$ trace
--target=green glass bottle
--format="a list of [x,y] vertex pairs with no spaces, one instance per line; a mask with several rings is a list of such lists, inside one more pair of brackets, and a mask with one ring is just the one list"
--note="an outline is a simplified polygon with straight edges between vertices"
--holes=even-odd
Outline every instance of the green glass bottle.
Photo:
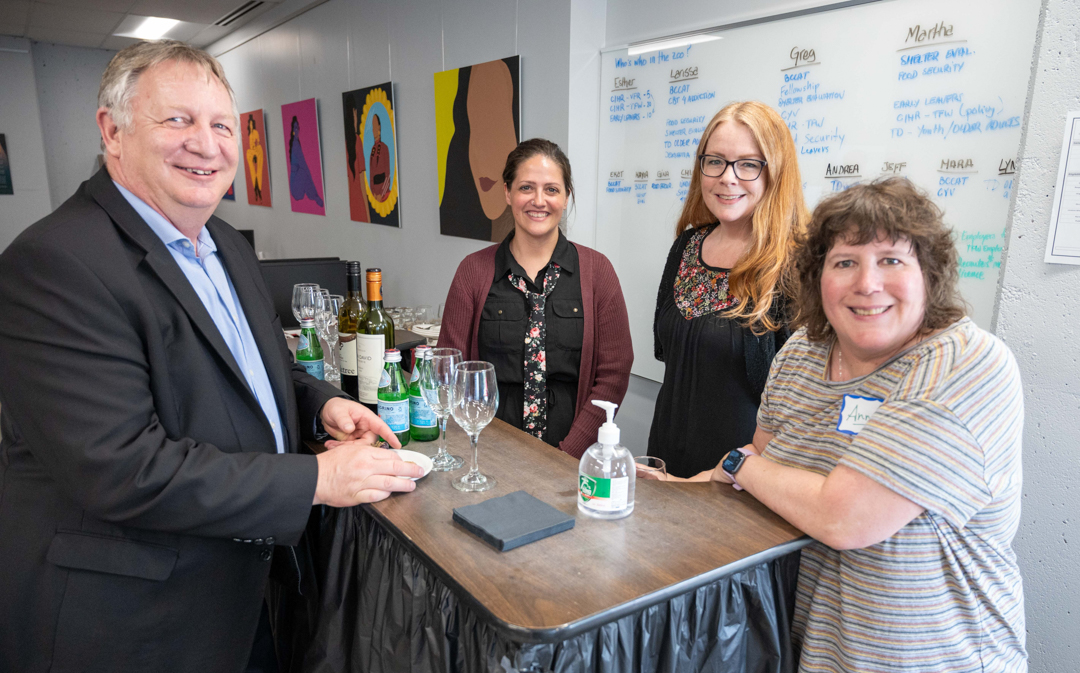
[[436,440],[439,434],[437,418],[424,398],[420,389],[420,379],[424,369],[430,365],[430,346],[422,345],[415,348],[414,353],[415,362],[410,380],[409,390],[410,412],[410,435],[413,440],[426,442]]
[[323,381],[324,377],[324,354],[312,318],[302,318],[300,322],[301,330],[296,356],[296,361],[303,365],[308,374]]
[[361,264],[356,261],[350,261],[346,263],[347,283],[347,294],[338,314],[338,353],[341,375],[341,390],[355,399],[359,399],[359,385],[357,373],[356,344],[357,327],[366,307],[361,290]]
[[402,446],[406,445],[410,442],[409,419],[409,387],[406,383],[400,366],[401,354],[396,348],[385,349],[384,358],[384,366],[377,391],[377,404],[378,414],[396,435]]
[[372,268],[366,270],[367,309],[357,324],[356,335],[356,348],[357,372],[359,383],[358,400],[364,405],[377,412],[379,383],[383,367],[383,358],[385,351],[395,347],[394,325],[389,315],[383,310],[381,269]]

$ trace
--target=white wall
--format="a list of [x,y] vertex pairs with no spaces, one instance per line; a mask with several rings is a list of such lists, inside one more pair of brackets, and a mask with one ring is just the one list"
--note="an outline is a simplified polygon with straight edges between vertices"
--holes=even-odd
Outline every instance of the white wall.
[[1080,432],[1080,370],[1077,348],[1078,317],[1080,313],[1080,267],[1043,264],[1067,111],[1080,110],[1080,65],[1076,41],[1080,31],[1080,5],[1074,0],[1045,0],[1019,163],[1018,179],[995,328],[1017,356],[1024,383],[1025,407],[1023,515],[1015,545],[1024,577],[1028,627],[1028,643],[1032,673],[1072,673],[1078,670],[1080,630],[1080,571],[1077,561],[1080,542],[1080,460],[1077,455]]
[[4,249],[21,231],[50,212],[49,187],[38,102],[29,42],[25,39],[0,36],[0,133],[4,134],[7,145],[14,195],[0,194],[0,250]]
[[49,180],[51,207],[55,209],[72,195],[83,181],[89,179],[97,170],[97,157],[100,152],[100,134],[95,123],[97,94],[102,75],[115,51],[67,46],[36,42],[32,45],[32,59],[40,110],[41,127],[44,138],[44,150]]
[[[267,140],[274,206],[270,209],[247,205],[242,168],[238,171],[236,203],[222,202],[217,214],[236,227],[255,229],[256,248],[270,258],[334,255],[384,269],[384,295],[393,306],[442,303],[456,267],[464,256],[488,244],[439,234],[433,89],[433,72],[521,54],[522,137],[544,136],[565,147],[568,134],[570,0],[446,0],[440,3],[427,0],[332,0],[219,57],[236,92],[241,112],[262,107],[267,113]],[[341,92],[393,80],[394,84],[402,228],[349,221]],[[312,97],[318,98],[327,217],[290,213],[280,105]]]

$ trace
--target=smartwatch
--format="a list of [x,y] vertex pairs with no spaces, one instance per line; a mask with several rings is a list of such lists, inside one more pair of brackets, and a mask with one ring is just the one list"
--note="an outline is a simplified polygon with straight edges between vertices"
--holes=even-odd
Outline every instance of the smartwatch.
[[735,475],[741,468],[747,456],[751,454],[740,448],[736,448],[728,453],[721,462],[721,467],[725,474],[732,480],[734,488],[742,491],[742,487],[738,485]]

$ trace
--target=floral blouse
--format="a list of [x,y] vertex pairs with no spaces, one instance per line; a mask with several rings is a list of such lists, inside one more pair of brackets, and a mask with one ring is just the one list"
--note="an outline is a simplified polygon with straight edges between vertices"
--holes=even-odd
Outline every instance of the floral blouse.
[[699,230],[692,235],[684,250],[679,268],[674,281],[674,291],[676,306],[685,319],[689,320],[730,308],[739,301],[728,294],[729,270],[706,267],[701,260],[701,247],[704,239],[713,228],[709,227]]

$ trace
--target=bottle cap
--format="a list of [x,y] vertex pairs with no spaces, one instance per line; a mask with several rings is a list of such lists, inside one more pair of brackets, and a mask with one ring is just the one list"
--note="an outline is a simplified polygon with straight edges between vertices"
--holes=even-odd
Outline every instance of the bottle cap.
[[384,362],[402,362],[401,354],[399,350],[395,348],[386,349],[384,355]]
[[312,318],[304,317],[300,319],[300,324],[301,328],[314,328],[314,319]]
[[613,446],[619,443],[620,439],[620,430],[614,422],[614,415],[618,405],[609,401],[593,400],[592,403],[604,409],[607,416],[607,421],[601,425],[598,431],[598,442],[602,445]]
[[346,261],[346,270],[347,274],[359,274],[361,271],[361,263],[358,261]]

